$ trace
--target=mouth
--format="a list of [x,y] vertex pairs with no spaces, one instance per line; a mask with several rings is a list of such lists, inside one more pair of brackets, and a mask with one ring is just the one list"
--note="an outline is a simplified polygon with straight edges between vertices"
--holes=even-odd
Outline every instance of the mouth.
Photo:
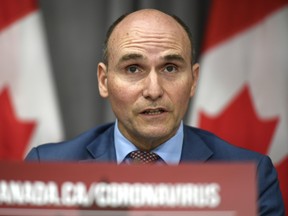
[[155,108],[153,109],[146,109],[142,112],[141,113],[141,114],[148,115],[159,115],[165,112],[166,112],[168,111],[163,108]]

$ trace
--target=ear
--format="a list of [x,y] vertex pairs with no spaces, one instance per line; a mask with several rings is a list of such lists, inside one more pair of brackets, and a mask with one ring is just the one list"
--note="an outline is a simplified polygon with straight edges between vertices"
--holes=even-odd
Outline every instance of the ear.
[[101,97],[106,98],[110,95],[109,94],[107,84],[107,67],[104,63],[100,62],[98,65],[97,71],[98,85],[99,92]]
[[195,63],[192,68],[193,83],[192,84],[191,88],[190,97],[193,97],[196,91],[196,87],[198,82],[199,75],[199,71],[200,65],[197,63]]

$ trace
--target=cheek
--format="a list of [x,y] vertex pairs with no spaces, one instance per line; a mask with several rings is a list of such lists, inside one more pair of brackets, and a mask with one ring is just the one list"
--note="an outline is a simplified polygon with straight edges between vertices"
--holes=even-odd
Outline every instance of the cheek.
[[185,110],[190,100],[191,86],[191,82],[187,81],[183,81],[176,84],[178,85],[174,86],[174,85],[170,88],[172,89],[171,92],[173,92],[173,102],[176,107],[181,110]]
[[136,91],[134,87],[132,86],[130,86],[116,79],[112,79],[108,81],[109,100],[114,110],[120,110],[125,111],[125,108],[129,107],[133,102],[135,98],[135,93]]

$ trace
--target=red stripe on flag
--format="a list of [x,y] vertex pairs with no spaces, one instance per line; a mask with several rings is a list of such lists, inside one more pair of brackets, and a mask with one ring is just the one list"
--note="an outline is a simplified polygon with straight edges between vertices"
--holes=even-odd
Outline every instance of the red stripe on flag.
[[19,19],[34,11],[38,8],[36,0],[0,0],[0,31],[5,28],[7,27]]
[[[223,0],[215,0],[211,2],[211,10],[208,21],[207,26],[206,36],[203,48],[203,52],[220,43],[240,32],[252,26],[273,12],[288,4],[288,0],[243,0],[239,1]],[[246,6],[249,5],[249,7]]]
[[[277,164],[276,168],[278,173],[278,177],[280,185],[280,187],[284,201],[285,206],[287,212],[288,210],[288,182],[287,184],[288,176],[287,168],[288,166],[288,156],[286,156],[286,158],[278,164]],[[286,214],[286,216],[287,216],[288,212]]]

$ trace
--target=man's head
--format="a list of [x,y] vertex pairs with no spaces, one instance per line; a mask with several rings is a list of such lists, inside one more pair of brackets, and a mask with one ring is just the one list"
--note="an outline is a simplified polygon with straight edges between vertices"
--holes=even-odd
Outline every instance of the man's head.
[[156,10],[150,9],[144,9],[122,17],[112,29],[107,40],[107,62],[99,63],[98,68],[98,84],[101,97],[109,99],[113,110],[118,120],[119,128],[123,135],[139,148],[145,150],[150,150],[158,146],[170,138],[176,133],[188,107],[189,100],[194,94],[198,76],[199,64],[192,64],[192,46],[189,35],[180,23],[171,16]]

